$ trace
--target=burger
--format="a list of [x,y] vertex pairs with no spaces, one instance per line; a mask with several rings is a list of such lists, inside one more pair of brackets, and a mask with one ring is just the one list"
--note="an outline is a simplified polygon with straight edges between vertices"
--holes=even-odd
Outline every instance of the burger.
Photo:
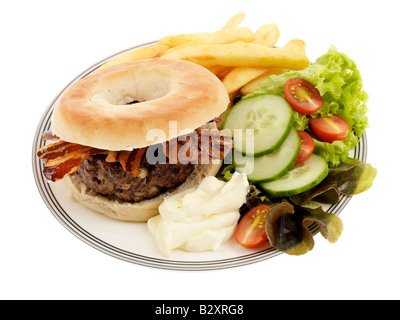
[[232,137],[229,132],[218,130],[217,125],[220,116],[229,106],[229,97],[224,86],[214,74],[197,64],[183,60],[155,58],[123,63],[96,71],[77,81],[67,88],[56,102],[53,110],[51,130],[42,135],[49,142],[37,151],[37,155],[43,162],[43,174],[51,182],[62,180],[66,182],[74,198],[88,208],[117,220],[130,221],[145,221],[158,214],[158,208],[165,197],[196,186],[207,176],[216,174],[232,146]]

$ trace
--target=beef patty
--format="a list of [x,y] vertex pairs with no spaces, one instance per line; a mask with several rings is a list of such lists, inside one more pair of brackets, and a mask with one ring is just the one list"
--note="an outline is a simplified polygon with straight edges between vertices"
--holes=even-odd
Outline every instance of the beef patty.
[[135,177],[124,170],[119,162],[106,163],[104,155],[91,156],[82,163],[75,175],[78,181],[82,182],[92,190],[102,195],[115,196],[121,200],[137,202],[146,199],[150,199],[156,197],[161,193],[177,187],[183,183],[193,170],[193,165],[189,163],[187,164],[158,164],[150,165],[145,158],[143,165],[148,169],[148,174],[145,178]]

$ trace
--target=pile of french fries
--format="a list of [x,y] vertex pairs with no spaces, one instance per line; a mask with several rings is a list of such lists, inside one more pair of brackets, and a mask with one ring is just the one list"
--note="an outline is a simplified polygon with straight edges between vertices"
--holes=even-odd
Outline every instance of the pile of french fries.
[[224,85],[232,101],[238,94],[245,95],[251,92],[265,79],[271,75],[284,73],[289,70],[300,70],[310,65],[305,52],[306,47],[304,41],[296,39],[290,41],[283,47],[275,47],[280,35],[280,31],[275,23],[263,25],[254,32],[248,28],[239,26],[245,17],[245,13],[238,13],[230,18],[222,28],[215,32],[184,34],[163,37],[157,43],[126,52],[111,59],[98,69],[102,69],[112,65],[135,60],[151,58],[171,58],[192,61],[208,69],[218,77]]

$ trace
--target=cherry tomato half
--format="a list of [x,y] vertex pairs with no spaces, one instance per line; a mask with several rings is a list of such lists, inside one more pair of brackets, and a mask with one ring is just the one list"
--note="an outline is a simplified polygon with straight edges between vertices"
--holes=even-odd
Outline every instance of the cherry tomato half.
[[312,138],[309,134],[303,131],[299,130],[298,129],[298,133],[301,140],[301,148],[297,159],[295,164],[298,164],[303,162],[309,158],[312,154],[314,150],[315,146],[314,140]]
[[253,208],[246,213],[240,221],[237,228],[235,235],[236,242],[243,246],[247,248],[254,248],[262,244],[268,240],[265,229],[265,221],[266,213],[269,211],[270,207],[266,205],[260,205]]
[[322,141],[331,143],[337,140],[342,140],[346,138],[348,134],[349,130],[349,125],[346,120],[336,115],[329,117],[321,117],[311,118],[310,121],[311,128],[313,132],[318,139]]
[[303,79],[299,78],[290,78],[286,83],[284,89],[284,94],[286,99],[293,109],[299,113],[307,115],[312,113],[318,110],[323,104],[323,99],[318,90],[314,85],[307,81]]

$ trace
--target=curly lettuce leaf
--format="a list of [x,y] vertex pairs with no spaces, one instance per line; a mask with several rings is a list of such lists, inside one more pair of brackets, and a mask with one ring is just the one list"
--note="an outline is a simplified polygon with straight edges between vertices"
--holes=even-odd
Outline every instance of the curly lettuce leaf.
[[377,170],[373,166],[368,163],[365,163],[356,159],[348,158],[342,163],[338,166],[334,168],[331,168],[328,176],[327,181],[335,182],[337,188],[340,193],[349,196],[359,194],[367,190],[372,186],[373,182],[377,175]]
[[351,150],[357,145],[359,141],[359,137],[355,135],[355,133],[350,129],[348,136],[343,140],[338,140],[331,143],[324,142],[314,139],[315,146],[314,153],[315,153],[323,157],[327,162],[330,167],[335,167],[348,158],[349,152]]
[[[345,54],[338,52],[336,48],[332,46],[327,53],[318,58],[315,63],[304,69],[299,71],[290,71],[284,74],[271,76],[260,84],[258,88],[243,98],[245,99],[254,95],[262,93],[273,93],[283,95],[284,90],[284,86],[287,80],[294,77],[300,77],[312,83],[320,92],[324,100],[323,106],[316,112],[311,115],[313,117],[320,115],[325,117],[337,114],[346,120],[349,124],[351,129],[347,138],[342,141],[337,141],[331,144],[315,140],[316,144],[316,153],[324,157],[328,163],[330,167],[334,167],[348,157],[348,152],[356,146],[362,134],[368,126],[368,118],[365,116],[368,111],[366,104],[369,95],[363,90],[363,81],[360,73],[355,63]],[[304,130],[308,129],[309,125],[307,116],[299,114],[294,111],[295,125],[296,129],[300,130]]]
[[321,234],[331,243],[337,242],[343,230],[343,224],[341,219],[337,216],[333,214],[325,212],[320,206],[314,207],[308,207],[294,206],[287,202],[282,202],[270,209],[266,218],[265,226],[267,235],[271,245],[276,248],[290,255],[302,255],[312,250],[314,246],[314,241],[313,236],[307,227],[314,222],[318,225]]

